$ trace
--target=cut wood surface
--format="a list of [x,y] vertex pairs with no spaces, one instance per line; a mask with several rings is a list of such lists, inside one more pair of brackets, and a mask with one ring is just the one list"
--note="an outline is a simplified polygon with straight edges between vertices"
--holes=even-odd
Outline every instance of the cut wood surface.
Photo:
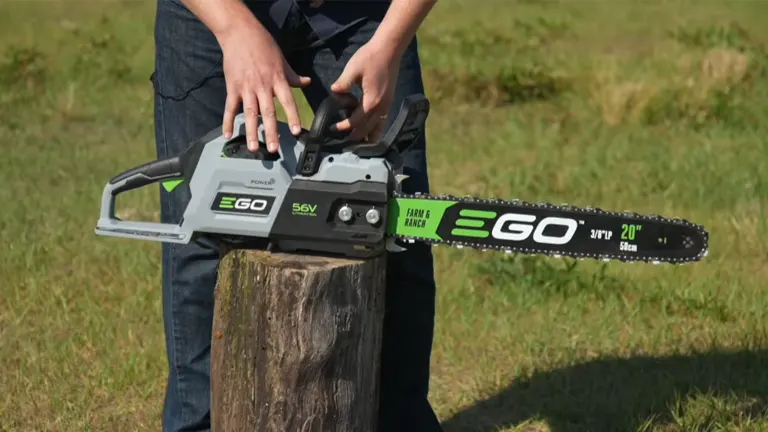
[[232,250],[223,257],[220,267],[213,327],[212,356],[212,425],[215,432],[244,431],[374,431],[377,413],[382,322],[384,310],[385,257],[364,261],[241,250]]

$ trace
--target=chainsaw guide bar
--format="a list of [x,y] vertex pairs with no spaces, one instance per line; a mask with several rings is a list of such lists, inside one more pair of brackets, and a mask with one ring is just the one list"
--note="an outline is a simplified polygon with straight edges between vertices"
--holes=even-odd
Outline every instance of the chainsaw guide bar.
[[626,212],[615,212],[591,207],[581,208],[566,204],[556,205],[544,202],[534,203],[518,200],[486,199],[445,195],[436,196],[396,193],[390,206],[390,227],[387,232],[393,238],[407,243],[422,242],[434,245],[539,255],[608,261],[664,263],[682,264],[699,261],[708,254],[708,234],[703,227],[682,219]]

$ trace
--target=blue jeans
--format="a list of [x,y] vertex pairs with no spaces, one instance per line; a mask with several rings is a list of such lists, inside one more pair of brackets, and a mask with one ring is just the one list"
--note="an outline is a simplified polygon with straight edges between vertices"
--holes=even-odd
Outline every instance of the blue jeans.
[[[212,241],[202,240],[189,245],[163,244],[162,260],[163,309],[169,371],[163,414],[164,431],[210,431],[210,354],[214,293],[220,252]],[[382,354],[379,432],[440,431],[440,425],[427,399],[433,333],[435,288],[431,250],[427,245],[413,244],[404,252],[389,256]],[[155,34],[156,60],[154,75],[156,144],[159,159],[178,154],[191,142],[221,124],[226,95],[220,47],[211,32],[177,0],[158,0]],[[290,63],[298,74],[312,77],[313,85],[303,92],[312,108],[316,108],[353,53],[370,39],[385,14],[387,5],[380,3],[327,3],[317,9],[292,4],[288,14],[274,13],[273,4],[261,2],[249,6],[278,40]],[[394,103],[389,118],[394,118],[401,101],[407,94],[424,93],[416,39],[402,58]],[[402,184],[405,192],[429,192],[425,138],[422,133],[404,156],[405,172],[411,176]],[[190,198],[186,181],[170,194],[161,188],[161,217],[163,222],[178,223]],[[344,29],[326,39],[333,32],[328,30]]]

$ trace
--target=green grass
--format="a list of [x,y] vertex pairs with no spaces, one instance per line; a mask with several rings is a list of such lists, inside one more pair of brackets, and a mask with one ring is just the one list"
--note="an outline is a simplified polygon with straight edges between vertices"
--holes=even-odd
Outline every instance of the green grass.
[[[768,2],[660,2],[484,1],[442,0],[420,34],[427,91],[433,106],[428,126],[433,192],[563,202],[684,217],[705,225],[711,233],[711,253],[704,262],[679,267],[545,259],[436,248],[439,289],[431,398],[448,431],[768,431],[768,244],[768,30],[764,24]],[[48,2],[5,2],[0,8],[0,197],[0,235],[4,247],[0,264],[0,430],[158,430],[166,369],[161,316],[159,246],[150,242],[107,240],[93,235],[103,183],[114,174],[154,158],[151,94],[153,2]],[[155,188],[133,192],[121,205],[124,213],[143,219],[158,218]],[[304,121],[312,120],[304,104]]]

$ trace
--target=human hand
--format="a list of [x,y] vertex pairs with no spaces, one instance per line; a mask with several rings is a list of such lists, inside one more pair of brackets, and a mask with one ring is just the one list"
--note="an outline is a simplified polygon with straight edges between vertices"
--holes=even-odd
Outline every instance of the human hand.
[[255,19],[245,20],[229,28],[224,35],[217,35],[222,49],[224,62],[223,66],[227,89],[227,96],[222,128],[225,137],[230,138],[232,134],[234,119],[242,101],[245,120],[247,145],[249,150],[254,151],[258,150],[258,115],[262,116],[267,147],[270,152],[276,152],[278,148],[278,131],[274,97],[276,96],[285,111],[288,123],[294,136],[301,132],[301,125],[298,109],[291,88],[305,87],[310,84],[310,78],[297,75],[287,62],[274,39]]
[[331,89],[334,93],[346,94],[351,92],[353,85],[357,84],[361,86],[363,93],[359,104],[349,118],[334,125],[333,129],[345,132],[350,130],[349,139],[375,141],[380,139],[393,98],[398,76],[400,57],[394,50],[388,48],[385,44],[372,40],[358,49],[346,65],[340,77],[332,84]]

